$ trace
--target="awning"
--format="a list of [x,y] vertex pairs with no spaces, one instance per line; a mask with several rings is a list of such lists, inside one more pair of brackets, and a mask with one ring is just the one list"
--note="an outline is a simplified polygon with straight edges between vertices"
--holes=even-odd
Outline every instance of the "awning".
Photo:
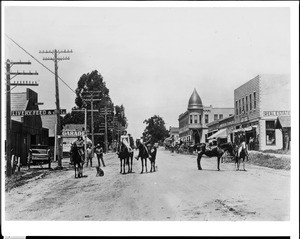
[[278,129],[291,127],[291,121],[290,116],[278,116],[276,121],[276,125],[275,128]]
[[226,129],[222,129],[213,134],[209,137],[208,138],[208,139],[217,138],[227,138],[227,131]]

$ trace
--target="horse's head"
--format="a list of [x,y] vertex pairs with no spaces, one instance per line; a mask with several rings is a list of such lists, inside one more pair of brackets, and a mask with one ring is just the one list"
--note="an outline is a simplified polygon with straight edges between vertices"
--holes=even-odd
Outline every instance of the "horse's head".
[[234,144],[233,146],[233,144],[229,142],[230,143],[227,143],[220,145],[220,149],[221,147],[224,151],[228,151],[231,156],[235,156],[236,152],[236,148]]

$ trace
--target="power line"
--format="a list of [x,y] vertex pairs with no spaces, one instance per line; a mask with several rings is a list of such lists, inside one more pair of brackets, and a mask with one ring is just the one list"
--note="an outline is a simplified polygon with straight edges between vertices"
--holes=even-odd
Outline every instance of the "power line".
[[[54,72],[42,63],[31,54],[27,51],[21,46],[6,34],[5,34],[8,39],[9,39],[14,43],[26,53],[30,56],[41,65],[53,74],[55,75],[55,72]],[[72,92],[76,94],[76,92],[62,79],[59,75],[58,77]]]

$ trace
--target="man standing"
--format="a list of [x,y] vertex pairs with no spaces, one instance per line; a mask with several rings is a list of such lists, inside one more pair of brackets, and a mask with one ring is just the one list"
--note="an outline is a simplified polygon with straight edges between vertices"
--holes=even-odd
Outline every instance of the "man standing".
[[87,168],[90,161],[90,165],[92,168],[92,160],[93,156],[92,153],[92,149],[90,145],[87,147],[87,161],[86,166]]
[[105,166],[105,164],[103,158],[103,148],[99,145],[101,144],[97,144],[95,148],[95,150],[97,157],[98,162],[98,166],[101,167],[100,161],[100,159],[104,168]]

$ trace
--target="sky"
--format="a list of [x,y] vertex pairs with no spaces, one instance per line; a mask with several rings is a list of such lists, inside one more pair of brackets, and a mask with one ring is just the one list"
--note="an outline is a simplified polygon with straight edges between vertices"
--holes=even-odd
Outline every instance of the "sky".
[[[178,127],[178,116],[187,110],[188,101],[195,87],[205,106],[222,107],[233,107],[234,89],[260,74],[290,74],[290,8],[265,8],[253,7],[229,8],[219,7],[215,8],[195,7],[95,7],[28,6],[24,6],[7,6],[4,10],[4,32],[28,52],[54,72],[54,61],[44,61],[42,57],[50,57],[50,54],[40,54],[39,50],[70,49],[74,52],[60,55],[70,57],[70,60],[60,61],[58,67],[59,75],[69,87],[59,81],[60,107],[68,112],[75,106],[75,94],[70,88],[74,90],[81,75],[97,70],[103,77],[109,90],[112,101],[117,105],[123,104],[128,122],[128,132],[135,138],[141,137],[146,126],[143,121],[157,114],[164,119],[167,129],[171,126]],[[37,92],[39,101],[44,103],[39,109],[55,109],[55,91],[54,76],[9,39],[4,36],[5,58],[15,61],[31,61],[32,65],[14,66],[13,70],[37,71],[39,76],[18,76],[14,80],[34,80],[39,82],[39,86],[31,88]],[[18,86],[12,92],[24,92],[26,87]]]

